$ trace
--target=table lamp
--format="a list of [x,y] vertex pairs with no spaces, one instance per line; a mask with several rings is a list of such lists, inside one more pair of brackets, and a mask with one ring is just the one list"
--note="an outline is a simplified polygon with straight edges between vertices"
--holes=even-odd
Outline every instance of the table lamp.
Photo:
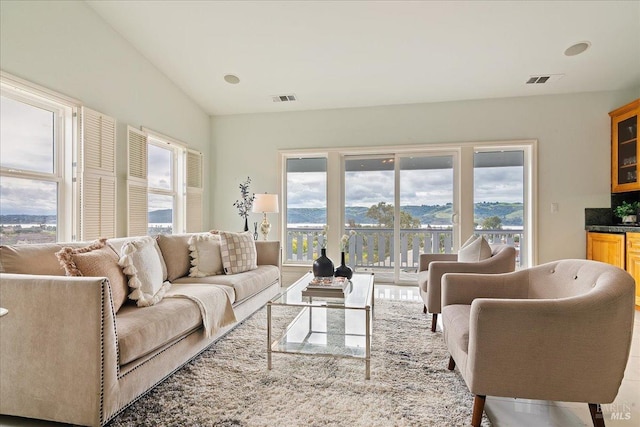
[[271,229],[271,225],[267,219],[267,213],[279,213],[278,198],[278,194],[269,194],[265,193],[263,194],[255,194],[255,199],[253,203],[252,212],[257,213],[263,213],[263,220],[260,226],[261,233],[263,234],[263,240],[267,240],[267,236]]

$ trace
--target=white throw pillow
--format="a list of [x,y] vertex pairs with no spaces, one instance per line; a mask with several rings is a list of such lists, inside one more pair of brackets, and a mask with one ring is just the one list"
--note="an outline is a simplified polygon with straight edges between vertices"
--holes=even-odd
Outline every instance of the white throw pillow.
[[458,262],[476,262],[490,258],[492,254],[492,250],[489,244],[484,237],[472,235],[463,245],[458,252]]
[[221,240],[220,236],[209,234],[198,234],[190,237],[188,241],[191,259],[191,265],[189,277],[202,277],[223,274],[223,266],[221,252]]
[[255,269],[257,268],[257,253],[254,239],[252,233],[248,232],[238,233],[219,231],[218,233],[221,238],[221,253],[224,270],[226,274],[234,274]]
[[154,238],[150,237],[145,237],[125,243],[121,249],[121,256],[118,264],[123,268],[123,272],[129,277],[129,287],[134,290],[129,294],[129,299],[136,300],[139,307],[151,306],[161,301],[166,292],[170,288],[171,283],[163,280],[166,275],[166,267],[159,248]]

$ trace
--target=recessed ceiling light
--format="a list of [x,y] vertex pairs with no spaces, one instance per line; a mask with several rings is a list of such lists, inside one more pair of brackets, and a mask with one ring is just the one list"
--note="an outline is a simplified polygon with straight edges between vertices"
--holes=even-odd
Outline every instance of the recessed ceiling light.
[[591,43],[587,41],[583,41],[585,42],[580,42],[573,45],[566,49],[564,53],[567,56],[575,56],[580,54],[587,50],[590,47]]
[[237,84],[241,81],[240,80],[237,76],[230,74],[228,74],[224,76],[224,80],[228,83],[233,84]]

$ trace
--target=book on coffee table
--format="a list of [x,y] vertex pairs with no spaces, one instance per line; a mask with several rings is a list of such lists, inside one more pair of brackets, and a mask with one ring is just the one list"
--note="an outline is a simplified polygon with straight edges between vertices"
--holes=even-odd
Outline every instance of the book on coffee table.
[[352,288],[350,280],[343,277],[334,277],[332,278],[315,278],[311,280],[307,286],[302,292],[302,297],[314,297],[337,298],[345,298],[350,293]]

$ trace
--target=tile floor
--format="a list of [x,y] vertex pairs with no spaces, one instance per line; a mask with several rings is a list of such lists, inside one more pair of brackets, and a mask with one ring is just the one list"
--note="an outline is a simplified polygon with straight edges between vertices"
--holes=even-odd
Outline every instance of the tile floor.
[[[586,404],[581,404],[562,402],[539,401],[520,399],[488,397],[485,408],[488,416],[494,427],[567,427],[592,426],[588,408]],[[636,311],[632,345],[630,357],[622,384],[616,400],[611,405],[603,405],[603,411],[607,427],[633,427],[640,426],[640,311]],[[397,286],[380,284],[376,286],[376,298],[420,301],[419,293],[416,287],[408,286]],[[55,425],[52,423],[0,415],[0,426],[41,427]]]

